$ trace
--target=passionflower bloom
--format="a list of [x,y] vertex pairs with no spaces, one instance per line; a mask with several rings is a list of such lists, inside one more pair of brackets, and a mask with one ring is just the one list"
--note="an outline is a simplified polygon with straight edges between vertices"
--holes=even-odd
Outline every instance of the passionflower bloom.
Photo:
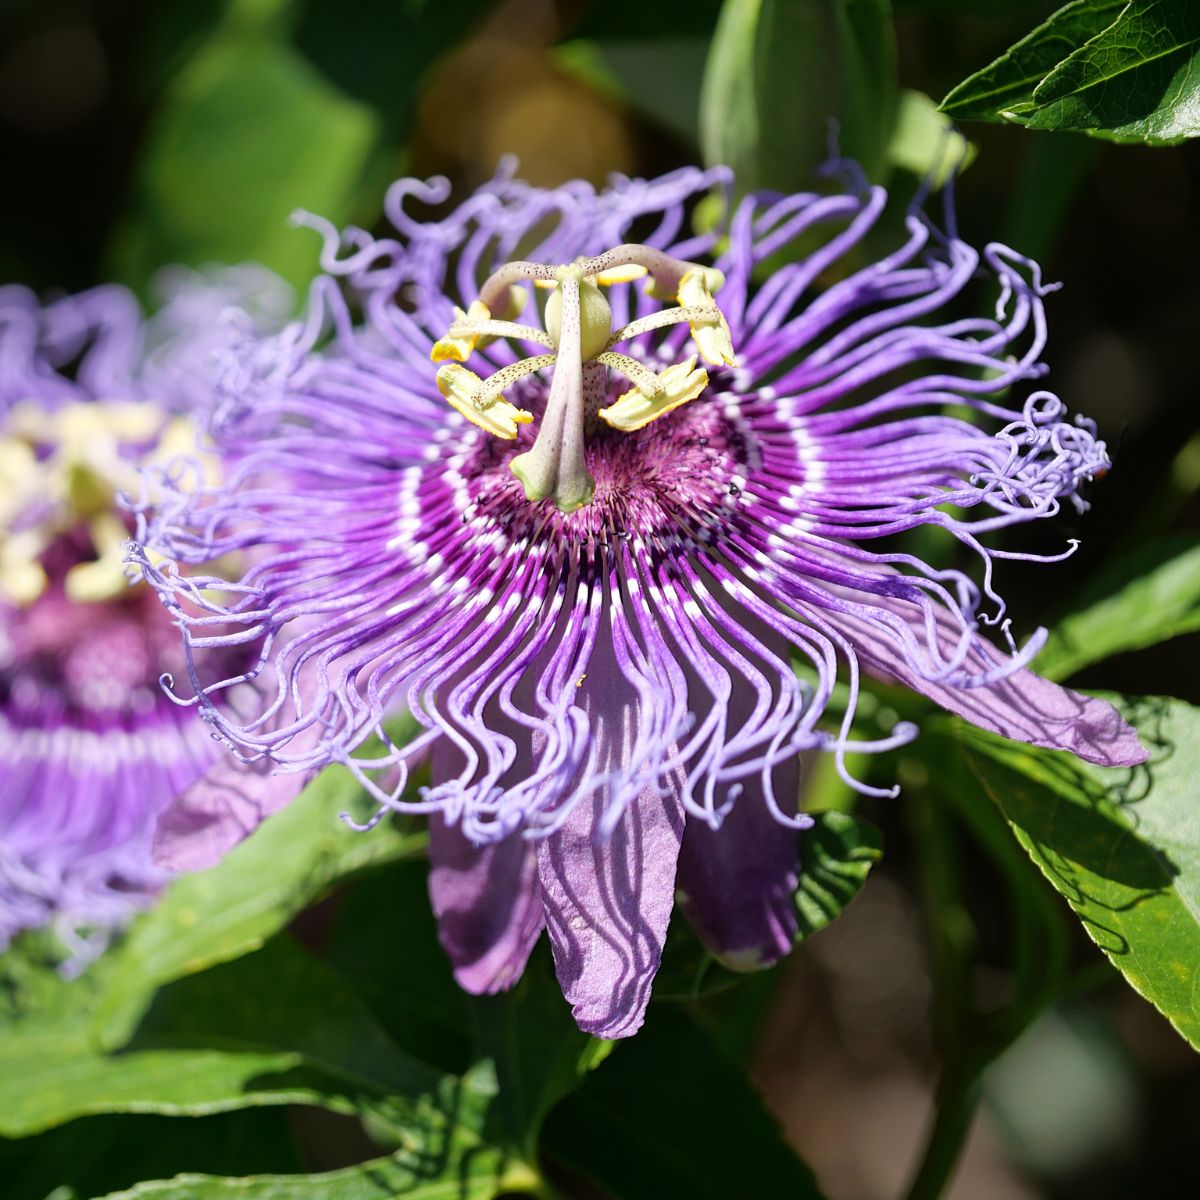
[[185,669],[178,637],[150,588],[128,586],[123,547],[132,526],[117,504],[119,493],[140,491],[139,466],[168,460],[195,447],[195,431],[187,415],[201,399],[203,363],[221,336],[217,313],[232,299],[245,300],[247,287],[266,298],[272,289],[252,270],[214,278],[178,277],[169,282],[168,303],[148,327],[132,294],[119,287],[104,287],[43,305],[24,287],[0,288],[0,726],[0,950],[17,931],[53,923],[68,950],[68,968],[79,968],[104,944],[106,933],[148,900],[166,878],[149,853],[155,815],[213,761],[219,751],[200,724],[185,719],[158,687],[161,674]]
[[[788,951],[795,933],[800,755],[825,750],[847,777],[845,755],[894,748],[916,734],[907,724],[872,742],[854,736],[862,672],[903,683],[991,731],[1109,765],[1142,760],[1138,739],[1109,705],[1051,684],[1026,669],[1045,634],[1015,647],[994,585],[987,534],[1085,502],[1080,489],[1109,463],[1091,422],[1069,419],[1053,394],[1025,386],[1043,375],[1045,287],[1034,264],[998,244],[977,251],[913,211],[894,250],[873,262],[863,252],[887,197],[850,177],[845,193],[748,196],[714,233],[689,234],[691,205],[714,189],[729,194],[727,172],[684,170],[653,181],[619,179],[600,194],[583,183],[542,191],[502,173],[447,215],[419,217],[414,208],[447,210],[445,181],[396,183],[387,204],[396,236],[377,239],[302,215],[325,243],[306,321],[227,355],[213,435],[242,456],[221,487],[176,488],[154,517],[135,558],[180,622],[189,656],[216,645],[258,648],[250,671],[182,695],[244,759],[304,774],[336,761],[351,764],[385,811],[429,813],[432,903],[460,984],[476,993],[510,986],[545,926],[563,990],[582,1029],[613,1038],[638,1029],[675,901],[711,952],[735,968],[766,967]],[[167,811],[158,831],[165,860],[211,861],[244,832],[244,821],[206,794],[206,804]],[[905,554],[890,535],[934,524],[979,555],[983,585]],[[388,740],[387,717],[405,704],[424,731],[404,746]],[[251,680],[265,704],[236,720],[220,698]],[[432,781],[415,795],[405,793],[405,766],[427,755]],[[240,557],[254,565],[234,579],[203,566]],[[997,625],[1001,650],[980,633]]]

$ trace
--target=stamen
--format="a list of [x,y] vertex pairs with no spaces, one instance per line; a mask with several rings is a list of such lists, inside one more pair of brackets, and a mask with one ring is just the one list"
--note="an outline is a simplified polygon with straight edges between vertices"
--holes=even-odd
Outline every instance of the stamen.
[[68,599],[78,603],[96,603],[111,599],[122,594],[130,586],[124,564],[125,552],[124,547],[130,534],[122,521],[112,512],[101,512],[87,523],[90,539],[97,556],[95,561],[76,563],[66,573],[63,585]]
[[0,491],[0,597],[23,608],[40,598],[50,581],[41,559],[59,536],[86,526],[95,560],[76,563],[67,570],[62,583],[71,601],[100,602],[124,593],[129,582],[124,569],[124,546],[130,531],[113,510],[118,493],[136,493],[142,484],[137,468],[166,462],[179,453],[195,453],[195,430],[187,419],[167,417],[157,406],[143,402],[98,401],[66,404],[50,412],[32,402],[19,402],[5,416],[5,436],[0,437],[0,475],[5,485]]
[[477,300],[472,302],[467,312],[454,306],[455,319],[446,335],[433,344],[430,355],[433,362],[453,361],[464,362],[478,346],[481,336],[478,326],[487,321],[491,315],[488,307]]
[[599,411],[598,416],[612,427],[623,432],[632,432],[699,396],[708,383],[708,374],[702,369],[695,369],[696,355],[685,361],[668,367],[656,377],[657,389],[652,394],[639,387],[624,394],[612,405]]
[[[480,342],[490,341],[498,337],[504,337],[531,342],[551,348],[555,345],[549,335],[543,330],[534,327],[507,321],[492,320],[488,319],[470,328],[476,334],[486,335],[486,339],[480,337]],[[451,326],[448,336],[453,338],[468,327],[455,324]]]
[[[512,373],[515,367],[523,367],[527,369],[498,384],[493,395],[486,395],[483,382],[477,375],[456,363],[444,364],[437,373],[437,386],[442,394],[454,408],[470,421],[491,434],[505,440],[514,440],[518,434],[517,425],[532,422],[533,414],[519,409],[498,395],[504,386],[509,386],[519,378],[553,362],[553,355],[545,355],[523,361],[496,374]],[[495,376],[488,383],[495,383]]]
[[725,283],[722,273],[710,268],[694,267],[683,275],[679,285],[678,296],[680,304],[684,309],[709,310],[715,315],[689,321],[692,336],[703,359],[714,365],[737,366],[729,327],[723,315],[714,303],[712,293]]
[[[581,260],[579,265],[587,276],[603,275],[614,269],[633,265],[641,267],[652,277],[647,290],[656,298],[671,302],[677,296],[682,280],[689,271],[696,268],[698,264],[675,258],[661,251],[644,245],[627,243],[623,244],[592,258]],[[699,268],[710,272],[720,280],[711,284],[712,291],[718,290],[724,281],[723,274],[711,268]]]
[[39,560],[46,547],[37,530],[27,530],[0,538],[0,597],[17,607],[25,607],[33,603],[42,593],[48,584],[48,578]]
[[645,267],[634,263],[629,263],[601,271],[588,277],[590,281],[599,286],[606,287],[624,283],[630,283],[645,277],[649,273]]
[[490,403],[520,380],[537,371],[553,365],[556,358],[555,354],[550,353],[530,357],[509,365],[494,373],[484,381],[480,394],[480,400]]
[[[647,276],[646,268],[633,264],[627,264],[592,275],[585,276],[586,282],[602,287],[609,287],[624,283],[630,283]],[[533,282],[536,288],[548,290],[557,287],[557,280],[548,280],[538,279]]]

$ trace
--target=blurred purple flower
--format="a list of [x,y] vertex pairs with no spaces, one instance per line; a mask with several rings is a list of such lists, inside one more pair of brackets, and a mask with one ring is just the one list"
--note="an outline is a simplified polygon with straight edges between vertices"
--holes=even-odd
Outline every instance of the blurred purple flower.
[[166,877],[149,854],[155,817],[165,803],[195,780],[219,752],[205,730],[162,694],[160,675],[186,669],[177,634],[150,588],[129,586],[122,557],[131,524],[118,508],[118,492],[139,489],[138,465],[195,449],[195,430],[186,415],[205,397],[205,361],[225,334],[218,316],[232,302],[258,298],[282,318],[280,284],[252,267],[208,277],[178,275],[165,281],[166,303],[154,321],[144,323],[135,297],[120,287],[103,287],[43,305],[24,287],[0,288],[0,591],[0,950],[19,931],[52,923],[70,953],[66,969],[77,970],[104,946],[109,930],[147,902]]
[[[379,240],[302,215],[325,242],[306,322],[227,354],[214,433],[244,455],[221,487],[177,488],[153,519],[147,542],[168,559],[137,558],[184,629],[186,648],[258,644],[251,677],[270,703],[243,723],[218,704],[231,679],[196,691],[203,716],[245,758],[303,772],[348,762],[383,808],[431,814],[432,902],[460,984],[479,993],[514,982],[545,924],[563,989],[582,1028],[612,1038],[639,1027],[675,900],[709,949],[735,968],[768,966],[792,946],[798,849],[798,755],[827,750],[846,779],[845,755],[898,747],[916,734],[907,724],[872,742],[852,736],[862,671],[902,683],[988,730],[1109,765],[1141,761],[1144,751],[1111,706],[1047,682],[1026,669],[1045,632],[1016,648],[991,578],[995,559],[1022,556],[985,547],[982,535],[1083,502],[1081,485],[1109,465],[1104,445],[1049,392],[1018,389],[1043,374],[1045,286],[1034,263],[995,243],[979,252],[910,211],[899,246],[875,261],[864,250],[887,196],[852,179],[847,193],[749,196],[722,231],[688,236],[689,205],[729,181],[725,171],[683,170],[654,181],[620,180],[600,195],[582,183],[541,191],[503,173],[442,219],[418,220],[407,206],[447,201],[444,181],[396,183],[387,208],[399,236]],[[181,805],[160,822],[159,848],[166,862],[211,862],[244,833],[215,806]],[[889,536],[933,524],[980,555],[984,584],[905,554]],[[388,742],[383,718],[405,701],[425,731],[405,747]],[[238,581],[200,577],[189,567],[251,552],[255,562]],[[406,764],[429,752],[433,782],[415,799],[403,797]],[[974,287],[991,288],[992,316],[948,315]],[[845,715],[823,727],[838,682]],[[980,635],[980,622],[999,626],[1005,650]],[[552,290],[544,315],[529,280]],[[656,299],[628,283],[647,273]]]

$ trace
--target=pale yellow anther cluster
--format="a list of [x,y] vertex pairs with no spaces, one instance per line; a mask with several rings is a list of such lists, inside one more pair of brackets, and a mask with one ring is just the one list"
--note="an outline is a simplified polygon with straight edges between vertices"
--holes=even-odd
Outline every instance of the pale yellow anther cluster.
[[[531,500],[552,494],[565,512],[586,502],[592,491],[580,450],[586,406],[581,404],[583,364],[594,363],[623,375],[634,385],[611,405],[590,411],[615,430],[633,432],[698,397],[708,385],[708,372],[696,366],[697,357],[717,367],[737,365],[729,327],[713,297],[725,281],[720,270],[676,259],[647,247],[626,244],[600,256],[553,268],[534,263],[512,263],[495,272],[465,312],[458,307],[448,331],[431,349],[432,360],[443,364],[436,373],[439,390],[456,410],[493,436],[512,441],[534,415],[507,400],[504,394],[521,379],[548,366],[570,375],[570,386],[560,380],[553,389],[534,450],[513,460],[512,466]],[[618,344],[652,331],[686,322],[698,353],[655,373],[639,360],[614,350]],[[612,309],[601,289],[647,278],[647,293],[671,306],[612,330]],[[499,337],[544,346],[546,351],[505,367],[484,379],[461,365],[474,351]],[[513,281],[527,281],[552,291],[545,308],[544,329],[511,321],[524,308],[525,294]],[[549,439],[566,448],[573,465],[565,465],[555,449],[541,444]],[[551,410],[558,394],[557,408],[571,407],[571,419]],[[486,300],[506,311],[494,314]]]
[[96,558],[69,568],[63,585],[70,600],[93,603],[116,596],[128,586],[123,561],[128,530],[116,510],[116,496],[122,492],[137,495],[140,489],[139,465],[162,463],[194,448],[194,430],[183,418],[169,417],[153,404],[142,402],[75,402],[50,410],[40,403],[25,400],[12,407],[0,433],[0,475],[5,485],[0,491],[0,600],[23,607],[34,602],[49,584],[40,559],[56,538],[84,525]]

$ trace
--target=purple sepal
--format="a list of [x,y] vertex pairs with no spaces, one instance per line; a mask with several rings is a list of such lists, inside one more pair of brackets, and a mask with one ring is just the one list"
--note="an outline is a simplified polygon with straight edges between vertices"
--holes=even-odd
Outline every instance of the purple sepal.
[[317,772],[280,773],[268,759],[249,764],[224,753],[202,777],[183,792],[158,817],[153,840],[153,859],[158,865],[179,872],[202,870],[217,864],[226,853],[252,833],[269,816],[293,801]]
[[[876,625],[839,613],[833,619],[852,637],[857,656],[872,673],[897,680],[981,728],[1040,747],[1069,751],[1085,761],[1108,767],[1128,767],[1144,762],[1148,756],[1137,735],[1110,703],[1065,688],[1023,668],[985,685],[962,688],[924,678],[892,647]],[[962,669],[982,675],[1001,667],[1005,659],[989,644],[976,635]],[[919,640],[926,641],[926,626],[916,607],[897,599],[888,599],[887,608],[905,620]],[[937,625],[942,654],[949,656],[962,632],[941,619]]]
[[[684,915],[705,947],[728,968],[745,971],[768,968],[791,951],[797,930],[794,894],[798,882],[799,832],[775,819],[764,800],[761,778],[751,777],[718,830],[695,818],[687,822],[678,867],[677,900]],[[798,791],[799,756],[774,770],[773,785],[776,796],[784,803],[793,803]]]
[[519,979],[543,925],[542,900],[536,872],[536,857],[532,844],[518,833],[490,846],[477,847],[438,814],[430,818],[430,860],[429,891],[441,943],[452,964],[457,983],[471,994],[490,994],[509,988]]

